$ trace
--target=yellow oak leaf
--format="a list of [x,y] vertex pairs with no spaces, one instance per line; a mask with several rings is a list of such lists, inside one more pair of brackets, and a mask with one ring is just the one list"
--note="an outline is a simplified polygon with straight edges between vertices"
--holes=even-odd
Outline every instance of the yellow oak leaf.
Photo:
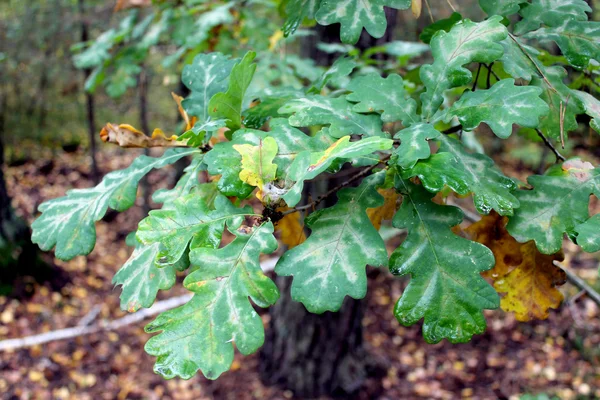
[[248,144],[234,145],[232,146],[242,157],[242,169],[239,174],[240,180],[252,186],[258,187],[259,191],[256,196],[262,200],[262,191],[265,184],[274,181],[276,176],[277,166],[273,161],[278,151],[278,147],[274,138],[269,137],[259,139],[259,144],[256,146]]
[[564,271],[554,265],[553,261],[561,261],[565,258],[561,252],[550,255],[546,255],[539,252],[534,242],[519,243],[509,234],[505,227],[508,219],[493,212],[467,228],[465,232],[469,238],[483,244],[492,250],[496,260],[495,267],[481,275],[493,280],[495,289],[500,293],[504,293],[500,305],[503,310],[509,312],[514,312],[517,320],[522,321],[528,321],[532,319],[546,319],[549,314],[549,308],[557,309],[563,299],[563,295],[556,287],[566,283],[566,275]]
[[369,208],[366,210],[368,216],[374,227],[378,230],[381,228],[382,221],[391,219],[395,213],[397,203],[399,196],[398,192],[393,188],[385,189],[383,188],[378,189],[379,194],[384,197],[384,203],[382,206],[374,208]]
[[[281,242],[287,245],[289,249],[290,249],[304,242],[306,238],[303,225],[300,221],[300,213],[296,212],[286,215],[274,224],[276,232],[279,232]],[[279,212],[285,212],[291,208],[287,207],[281,207],[276,210]]]
[[411,7],[411,9],[412,13],[415,18],[419,18],[421,14],[422,8],[422,0],[412,0]]

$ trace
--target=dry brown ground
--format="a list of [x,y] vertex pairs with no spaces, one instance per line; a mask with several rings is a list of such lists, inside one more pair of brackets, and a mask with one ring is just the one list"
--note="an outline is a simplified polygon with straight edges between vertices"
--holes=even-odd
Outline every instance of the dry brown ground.
[[[384,271],[371,271],[368,306],[363,322],[368,349],[388,365],[388,375],[382,380],[371,380],[358,398],[387,399],[432,398],[516,398],[523,393],[548,393],[567,399],[600,397],[600,311],[596,305],[567,283],[563,290],[569,300],[547,320],[533,323],[517,323],[512,316],[499,311],[487,312],[489,330],[467,344],[455,345],[445,342],[434,345],[423,343],[418,325],[407,328],[398,325],[390,310],[406,283]],[[0,353],[0,398],[8,399],[285,399],[294,397],[292,392],[262,385],[257,374],[258,356],[241,357],[237,354],[232,370],[213,383],[199,376],[188,381],[178,380],[165,381],[152,372],[153,358],[143,353],[143,346],[148,337],[141,323],[114,332],[102,333],[11,352]],[[112,276],[128,257],[129,250],[124,244],[125,235],[134,229],[142,213],[135,207],[110,221],[97,223],[98,242],[93,253],[87,258],[79,257],[69,262],[53,261],[67,272],[71,281],[58,290],[26,280],[20,284],[30,296],[0,297],[0,339],[18,337],[73,326],[96,305],[102,306],[99,318],[113,319],[125,315],[119,308],[119,291],[111,283]],[[31,222],[39,202],[64,194],[66,188],[91,186],[84,166],[88,161],[82,153],[61,154],[50,164],[46,161],[33,161],[7,170],[9,188],[19,213]],[[579,275],[593,281],[597,276],[597,257],[574,254],[572,246],[567,248],[568,261]],[[104,172],[124,167],[131,161],[133,154],[108,149],[99,156]],[[151,176],[152,185],[164,187],[171,183],[173,170],[166,169]],[[163,299],[185,292],[180,286],[158,296]]]

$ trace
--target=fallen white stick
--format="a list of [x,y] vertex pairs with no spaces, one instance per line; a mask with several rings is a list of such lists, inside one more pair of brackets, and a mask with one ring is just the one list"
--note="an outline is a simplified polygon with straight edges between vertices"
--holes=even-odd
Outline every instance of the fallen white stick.
[[[96,324],[89,324],[96,316],[99,312],[99,307],[93,308],[88,315],[84,316],[77,326],[48,332],[41,334],[28,336],[22,338],[8,339],[0,341],[0,351],[15,350],[20,348],[29,347],[54,341],[67,339],[104,331],[116,330],[143,320],[149,317],[179,306],[190,300],[193,294],[187,294],[181,296],[157,302],[151,307],[112,321],[102,321]],[[261,262],[261,267],[264,272],[268,272],[273,270],[278,260],[278,257],[272,257]]]
[[78,326],[52,331],[46,333],[19,338],[11,339],[0,341],[0,351],[15,350],[21,348],[34,346],[54,341],[67,339],[104,331],[116,330],[128,325],[130,325],[162,312],[179,306],[190,300],[193,294],[187,294],[166,300],[157,302],[151,307],[112,321],[102,321],[96,324],[85,326]]

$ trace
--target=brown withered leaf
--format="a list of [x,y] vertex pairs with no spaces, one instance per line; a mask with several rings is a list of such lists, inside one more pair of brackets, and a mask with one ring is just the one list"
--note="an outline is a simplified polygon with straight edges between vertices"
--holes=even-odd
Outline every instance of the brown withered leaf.
[[191,129],[197,121],[197,117],[192,117],[191,119],[185,110],[182,105],[182,101],[185,99],[181,96],[180,96],[173,92],[171,92],[171,95],[178,107],[178,110],[182,118],[186,124],[185,132]]
[[[300,214],[296,212],[286,215],[274,224],[276,232],[279,232],[281,242],[287,245],[289,249],[290,249],[304,242],[306,238],[303,225],[300,221]],[[291,208],[287,207],[280,207],[276,210],[279,212],[285,212]]]
[[117,0],[114,9],[115,12],[126,9],[133,8],[139,8],[148,7],[152,5],[152,0]]
[[107,123],[102,129],[100,133],[100,137],[103,142],[114,143],[125,148],[138,148],[161,147],[187,147],[187,141],[178,141],[176,135],[167,137],[161,129],[155,129],[150,137],[146,135],[132,126],[127,124],[115,124]]
[[381,188],[377,190],[384,198],[384,203],[381,207],[371,208],[367,209],[367,214],[374,227],[378,230],[381,228],[382,221],[391,219],[395,213],[398,199],[399,195],[394,188],[390,188],[386,189]]
[[501,308],[508,312],[514,312],[517,320],[522,321],[528,321],[532,319],[546,319],[549,314],[549,308],[557,308],[563,300],[563,295],[556,287],[565,283],[566,275],[564,271],[553,264],[554,260],[561,261],[565,258],[561,252],[551,255],[546,255],[539,252],[533,241],[522,243],[517,242],[505,229],[507,219],[493,212],[467,228],[465,232],[468,237],[490,248],[494,254],[496,261],[495,267],[481,275],[493,280],[495,289],[500,293],[505,293],[501,300]]

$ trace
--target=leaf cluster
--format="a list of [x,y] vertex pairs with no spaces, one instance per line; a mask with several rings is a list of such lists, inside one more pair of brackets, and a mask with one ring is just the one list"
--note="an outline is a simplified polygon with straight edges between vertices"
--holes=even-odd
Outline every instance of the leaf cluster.
[[[212,380],[231,367],[234,343],[243,354],[253,353],[264,341],[263,323],[249,301],[266,308],[279,298],[278,289],[260,268],[259,257],[277,250],[276,230],[285,246],[274,273],[293,277],[291,296],[312,312],[338,311],[345,297],[364,298],[367,289],[366,266],[387,267],[395,275],[410,275],[410,281],[393,310],[399,322],[409,326],[423,319],[423,335],[428,342],[464,342],[487,329],[483,311],[499,307],[516,312],[519,319],[542,318],[561,301],[554,288],[562,276],[551,263],[558,258],[565,235],[585,251],[600,251],[600,215],[589,216],[590,195],[600,196],[600,172],[592,163],[571,159],[523,182],[505,175],[488,155],[470,151],[464,138],[485,123],[500,141],[511,136],[516,127],[534,129],[551,140],[564,139],[577,128],[576,116],[587,112],[597,129],[600,104],[594,95],[568,87],[563,67],[542,62],[541,53],[527,44],[529,40],[555,40],[564,55],[564,64],[591,70],[599,59],[596,23],[587,21],[588,6],[582,0],[480,1],[490,17],[477,23],[454,16],[429,28],[428,37],[433,61],[418,68],[419,88],[395,72],[383,77],[351,57],[342,57],[321,75],[304,77],[309,83],[303,87],[267,84],[258,92],[252,85],[266,82],[257,74],[254,51],[236,59],[219,53],[198,54],[183,70],[182,81],[192,92],[180,105],[195,124],[180,138],[189,148],[167,151],[161,158],[139,158],[126,170],[110,173],[98,187],[68,192],[67,196],[42,204],[32,239],[46,250],[56,246],[56,256],[65,259],[91,252],[95,241],[94,224],[109,207],[120,211],[132,205],[138,180],[147,172],[189,155],[193,161],[174,188],[157,192],[153,198],[164,205],[139,222],[134,253],[114,278],[123,288],[122,307],[133,311],[151,305],[157,291],[171,287],[177,271],[185,271],[184,286],[195,295],[186,305],[162,314],[145,329],[156,334],[146,345],[147,352],[157,357],[155,371],[166,377],[190,378],[199,370]],[[384,7],[407,9],[411,1],[366,1],[288,0],[285,10],[288,16],[284,31],[291,34],[305,18],[315,18],[321,24],[342,23],[342,41],[355,42],[363,27],[375,37],[385,32]],[[356,175],[319,198],[306,197],[305,182],[335,174],[343,167],[354,168]],[[471,197],[476,211],[485,216],[481,223],[462,233],[457,227],[463,220],[463,210],[444,201],[450,192]],[[385,218],[408,235],[390,256],[378,231]],[[481,88],[475,68],[488,70],[488,84]],[[324,197],[338,197],[334,206],[317,209]],[[504,17],[519,12],[520,22],[507,26]],[[505,278],[490,285],[490,270]],[[221,243],[225,230],[234,236],[232,243]],[[506,253],[519,261],[506,265]],[[492,81],[493,63],[501,68]],[[198,171],[211,179],[199,182]],[[301,223],[299,212],[308,214]]]

